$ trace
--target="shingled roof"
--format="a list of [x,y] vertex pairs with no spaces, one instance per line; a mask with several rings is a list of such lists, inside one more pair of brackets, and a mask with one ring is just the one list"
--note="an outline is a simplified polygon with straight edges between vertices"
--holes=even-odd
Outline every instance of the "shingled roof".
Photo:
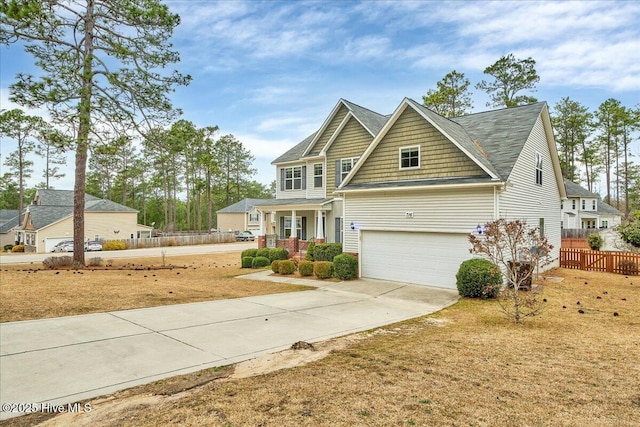
[[217,211],[217,213],[243,213],[250,212],[254,206],[267,202],[272,199],[256,199],[246,198],[242,200]]

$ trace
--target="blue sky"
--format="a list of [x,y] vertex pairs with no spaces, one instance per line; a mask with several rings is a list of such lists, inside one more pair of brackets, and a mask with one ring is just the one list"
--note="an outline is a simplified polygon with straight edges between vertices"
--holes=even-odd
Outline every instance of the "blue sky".
[[[184,118],[199,126],[218,125],[222,134],[233,133],[256,156],[257,180],[267,184],[275,178],[275,170],[270,162],[319,127],[341,97],[383,114],[391,113],[405,96],[418,100],[446,74],[454,69],[465,74],[474,85],[485,77],[481,71],[503,55],[512,53],[518,58],[534,57],[541,80],[534,96],[549,103],[551,109],[563,97],[568,96],[594,110],[605,100],[614,97],[630,108],[640,103],[640,1],[505,2],[363,1],[235,1],[167,0],[168,7],[181,15],[182,22],[174,34],[174,46],[181,54],[180,72],[193,75],[192,85],[178,89],[172,97],[175,105],[184,111]],[[16,47],[0,47],[0,108],[15,108],[8,100],[8,87],[17,72],[34,70],[33,61]],[[486,110],[487,95],[473,88],[474,111]],[[56,188],[72,188],[73,162],[70,158],[68,177],[54,184]],[[2,140],[1,161],[15,148],[11,141]],[[36,166],[31,185],[43,180],[38,176],[41,167]],[[636,142],[633,151],[640,156],[640,143]]]

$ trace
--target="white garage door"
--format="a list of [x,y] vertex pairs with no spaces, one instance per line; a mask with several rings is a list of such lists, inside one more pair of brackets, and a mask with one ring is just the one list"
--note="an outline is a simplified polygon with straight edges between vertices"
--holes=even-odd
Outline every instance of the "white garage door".
[[364,277],[456,289],[456,280],[455,276],[461,263],[471,257],[469,251],[471,247],[466,234],[402,232],[377,231],[362,231],[362,240],[360,258],[363,278]]
[[73,237],[64,237],[62,238],[46,238],[45,241],[45,252],[51,252],[56,244],[63,241],[73,240]]

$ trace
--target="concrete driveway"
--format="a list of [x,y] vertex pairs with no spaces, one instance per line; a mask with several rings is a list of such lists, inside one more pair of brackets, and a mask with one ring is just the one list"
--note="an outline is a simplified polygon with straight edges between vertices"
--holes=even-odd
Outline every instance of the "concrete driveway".
[[339,283],[269,277],[270,270],[247,275],[257,280],[275,280],[320,286],[316,290],[301,292],[196,303],[0,324],[0,400],[2,404],[1,420],[19,415],[24,408],[13,404],[28,404],[37,409],[88,399],[164,378],[212,367],[231,364],[288,348],[297,341],[315,342],[429,314],[458,301],[457,291],[366,279]]

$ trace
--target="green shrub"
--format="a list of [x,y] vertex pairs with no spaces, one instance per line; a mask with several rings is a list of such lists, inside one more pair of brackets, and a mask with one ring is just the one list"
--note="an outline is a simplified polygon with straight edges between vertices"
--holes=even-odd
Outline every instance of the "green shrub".
[[333,276],[333,263],[328,261],[315,261],[313,267],[313,272],[316,277],[320,279],[327,279]]
[[335,256],[333,262],[334,276],[342,280],[349,280],[354,278],[357,276],[358,262],[356,257],[352,255],[348,254],[342,254]]
[[269,250],[268,257],[271,261],[278,260],[284,260],[288,259],[288,250],[284,248],[270,248]]
[[313,262],[314,260],[314,250],[315,244],[314,242],[310,242],[308,245],[307,250],[305,256],[305,260]]
[[23,244],[19,244],[12,247],[11,252],[13,253],[24,252],[24,250],[25,246]]
[[73,260],[72,256],[55,256],[49,257],[43,260],[43,264],[46,268],[51,269],[55,269],[63,267],[71,267],[73,264]]
[[295,272],[296,268],[295,264],[293,261],[289,260],[281,260],[280,262],[279,260],[278,270],[279,274],[286,275],[292,274]]
[[315,261],[326,261],[333,262],[334,257],[342,253],[342,243],[324,243],[315,245],[313,251],[313,256]]
[[262,256],[258,256],[254,258],[253,258],[251,267],[255,269],[256,268],[262,268],[266,267],[270,265],[270,261],[269,258]]
[[113,241],[108,241],[103,244],[103,251],[118,250],[122,250],[126,249],[126,245],[124,242],[120,241],[112,240]]
[[271,268],[274,273],[279,273],[279,265],[281,261],[282,260],[275,260],[271,262]]
[[241,252],[241,258],[248,257],[256,257],[257,255],[258,249],[253,248],[251,249],[247,249]]
[[254,257],[248,256],[244,256],[246,257],[242,257],[241,262],[241,268],[252,268]]
[[3,249],[5,250],[3,251],[11,251],[14,245],[12,244],[6,244],[8,245],[4,245]]
[[599,233],[593,233],[588,235],[587,241],[590,248],[597,251],[601,248],[603,244],[603,240]]
[[624,226],[618,226],[617,230],[622,239],[626,242],[636,247],[640,247],[640,220],[636,220]]
[[620,273],[626,275],[638,275],[639,270],[638,265],[633,260],[629,259],[624,259],[620,261],[619,260],[618,267]]
[[301,276],[305,277],[307,276],[311,276],[313,273],[313,262],[309,261],[301,261],[298,266],[298,270]]
[[457,282],[456,282],[459,293],[462,297],[475,298],[493,298],[497,296],[500,290],[502,283],[502,274],[499,268],[490,261],[485,259],[475,258],[463,262],[460,267],[456,276]]
[[257,249],[255,257],[262,257],[269,258],[269,256],[271,249],[269,248],[259,248],[261,249]]

